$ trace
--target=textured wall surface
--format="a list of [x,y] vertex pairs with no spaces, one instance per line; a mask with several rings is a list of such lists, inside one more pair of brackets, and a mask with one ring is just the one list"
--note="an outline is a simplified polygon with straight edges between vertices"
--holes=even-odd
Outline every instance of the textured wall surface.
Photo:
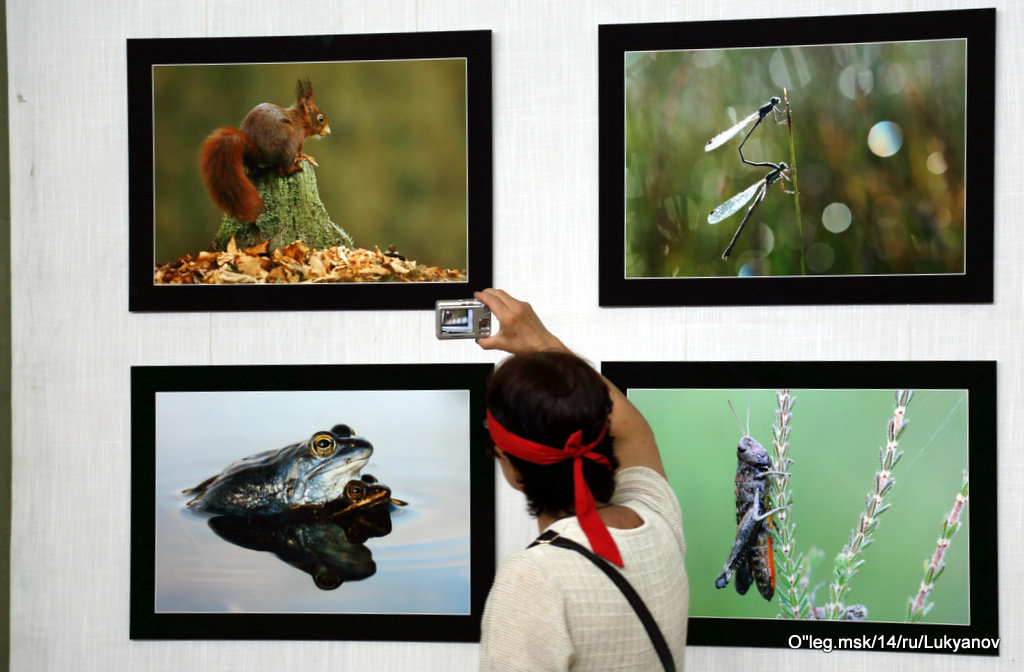
[[[350,0],[289,2],[40,0],[8,4],[13,346],[13,454],[11,574],[11,670],[70,670],[467,670],[476,668],[476,644],[326,642],[140,642],[128,638],[130,482],[130,366],[135,365],[278,364],[498,361],[471,343],[439,343],[433,336],[433,315],[427,311],[205,314],[129,314],[127,307],[128,186],[125,38],[235,36],[484,29],[493,31],[494,158],[494,284],[530,301],[568,345],[592,360],[828,360],[993,359],[999,361],[999,567],[1002,656],[994,658],[691,647],[685,663],[690,670],[784,669],[845,671],[883,667],[894,672],[976,669],[1012,670],[1024,665],[1024,583],[1015,570],[1024,562],[1022,453],[1015,448],[1023,397],[1024,233],[1015,214],[1024,202],[1024,179],[1016,156],[1024,153],[1021,41],[1024,36],[1024,7],[1009,0],[951,2],[860,0],[765,0],[755,3],[643,0],[576,2],[548,0]],[[598,178],[597,25],[607,23],[733,19],[992,6],[998,7],[995,220],[995,301],[993,305],[603,309],[598,306]],[[498,558],[519,548],[536,533],[519,496],[501,483],[498,490]]]

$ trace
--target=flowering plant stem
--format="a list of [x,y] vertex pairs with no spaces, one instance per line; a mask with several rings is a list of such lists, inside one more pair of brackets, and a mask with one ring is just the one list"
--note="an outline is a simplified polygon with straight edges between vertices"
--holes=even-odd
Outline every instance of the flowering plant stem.
[[850,589],[850,582],[864,561],[862,557],[864,549],[872,543],[879,516],[889,508],[888,497],[894,483],[892,471],[902,455],[902,451],[898,451],[899,440],[907,424],[905,417],[906,408],[913,395],[912,390],[898,390],[895,394],[895,406],[893,414],[887,425],[887,442],[885,447],[879,449],[880,470],[875,474],[873,491],[866,496],[865,509],[860,515],[857,526],[850,533],[849,541],[835,558],[832,582],[828,585],[828,595],[825,609],[827,618],[837,620],[842,616],[846,597]]
[[920,621],[933,607],[934,603],[928,603],[927,599],[936,581],[945,568],[944,558],[952,538],[960,527],[960,517],[967,503],[969,484],[966,470],[962,475],[960,488],[955,497],[954,505],[949,514],[943,522],[941,532],[936,544],[936,548],[930,560],[925,561],[924,575],[917,594],[909,599],[906,620],[911,623]]
[[795,527],[792,514],[793,494],[789,486],[789,468],[794,462],[788,455],[790,427],[795,400],[787,388],[776,392],[776,403],[775,422],[772,426],[772,469],[775,473],[769,484],[770,509],[782,509],[775,515],[771,529],[773,540],[779,601],[780,618],[798,619],[807,618],[811,607],[807,592],[806,572],[807,566],[803,554],[796,555],[794,544]]

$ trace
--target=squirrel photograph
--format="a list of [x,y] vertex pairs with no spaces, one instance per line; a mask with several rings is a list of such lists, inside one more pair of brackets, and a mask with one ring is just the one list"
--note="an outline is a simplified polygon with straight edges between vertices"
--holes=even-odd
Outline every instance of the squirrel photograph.
[[470,128],[489,126],[489,116],[475,111],[476,98],[470,97],[465,58],[383,59],[268,62],[264,42],[241,40],[231,62],[211,63],[198,44],[185,63],[150,68],[148,95],[153,103],[150,123],[140,123],[132,146],[152,148],[152,178],[145,174],[147,161],[138,163],[135,191],[151,191],[151,223],[139,224],[141,232],[153,228],[153,263],[167,264],[205,251],[224,251],[233,236],[240,250],[268,240],[271,247],[300,239],[313,250],[354,243],[393,246],[410,259],[429,259],[432,266],[464,269],[468,263],[469,201],[478,179],[488,194],[486,154],[490,141],[470,145]]
[[226,127],[215,130],[200,146],[200,172],[213,201],[224,212],[242,222],[253,223],[264,210],[264,202],[253,181],[273,169],[283,178],[303,170],[302,161],[307,160],[314,166],[318,165],[314,159],[303,152],[304,141],[310,137],[318,139],[329,134],[330,130],[326,117],[315,104],[313,90],[309,78],[298,81],[295,104],[287,109],[271,103],[261,103],[250,111],[239,128]]

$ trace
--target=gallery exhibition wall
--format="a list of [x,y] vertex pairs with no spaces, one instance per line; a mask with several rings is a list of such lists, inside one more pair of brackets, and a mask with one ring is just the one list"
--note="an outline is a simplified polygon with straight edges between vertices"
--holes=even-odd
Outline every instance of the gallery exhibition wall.
[[[72,3],[8,3],[13,418],[10,636],[11,670],[471,670],[477,667],[476,621],[494,566],[537,536],[536,522],[486,457],[480,392],[489,368],[503,357],[466,339],[438,340],[434,303],[495,285],[531,303],[554,333],[623,388],[651,421],[683,512],[692,596],[687,669],[1010,670],[1021,667],[1023,468],[1015,443],[1022,408],[1024,296],[1020,117],[1024,12],[1012,2],[685,2],[431,1]],[[339,256],[224,239],[210,252],[222,220],[199,177],[200,142],[217,127],[236,126],[258,102],[289,106],[305,91],[296,81],[307,76],[332,133],[304,145],[334,232],[357,243]],[[779,619],[788,599],[780,570],[774,600],[713,587],[735,533],[735,442],[747,432],[767,447],[789,416],[793,509],[808,602],[825,616],[833,565],[867,506],[869,520],[842,615],[867,622]],[[273,527],[196,515],[218,506],[199,484],[234,460],[308,439],[311,446],[343,446],[366,471],[353,471],[347,503],[381,494],[387,506],[334,527]],[[949,542],[923,614],[908,616],[938,537]],[[363,258],[367,276],[336,281]],[[309,279],[290,288],[248,281]],[[226,284],[186,287],[170,283],[185,278]],[[317,538],[313,556],[294,552]]]

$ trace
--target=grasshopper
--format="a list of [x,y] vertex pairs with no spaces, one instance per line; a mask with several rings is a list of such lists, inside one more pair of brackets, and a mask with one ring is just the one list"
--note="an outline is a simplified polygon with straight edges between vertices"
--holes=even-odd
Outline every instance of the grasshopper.
[[722,572],[715,580],[715,586],[720,589],[726,587],[731,577],[735,574],[735,590],[741,595],[745,594],[752,583],[756,582],[758,590],[764,599],[771,601],[775,588],[775,571],[770,517],[787,506],[768,510],[768,491],[766,480],[769,475],[781,473],[772,470],[768,453],[758,441],[749,435],[749,405],[748,410],[748,430],[744,430],[730,402],[730,406],[743,434],[737,446],[737,467],[735,479],[735,492],[737,527],[735,540]]

